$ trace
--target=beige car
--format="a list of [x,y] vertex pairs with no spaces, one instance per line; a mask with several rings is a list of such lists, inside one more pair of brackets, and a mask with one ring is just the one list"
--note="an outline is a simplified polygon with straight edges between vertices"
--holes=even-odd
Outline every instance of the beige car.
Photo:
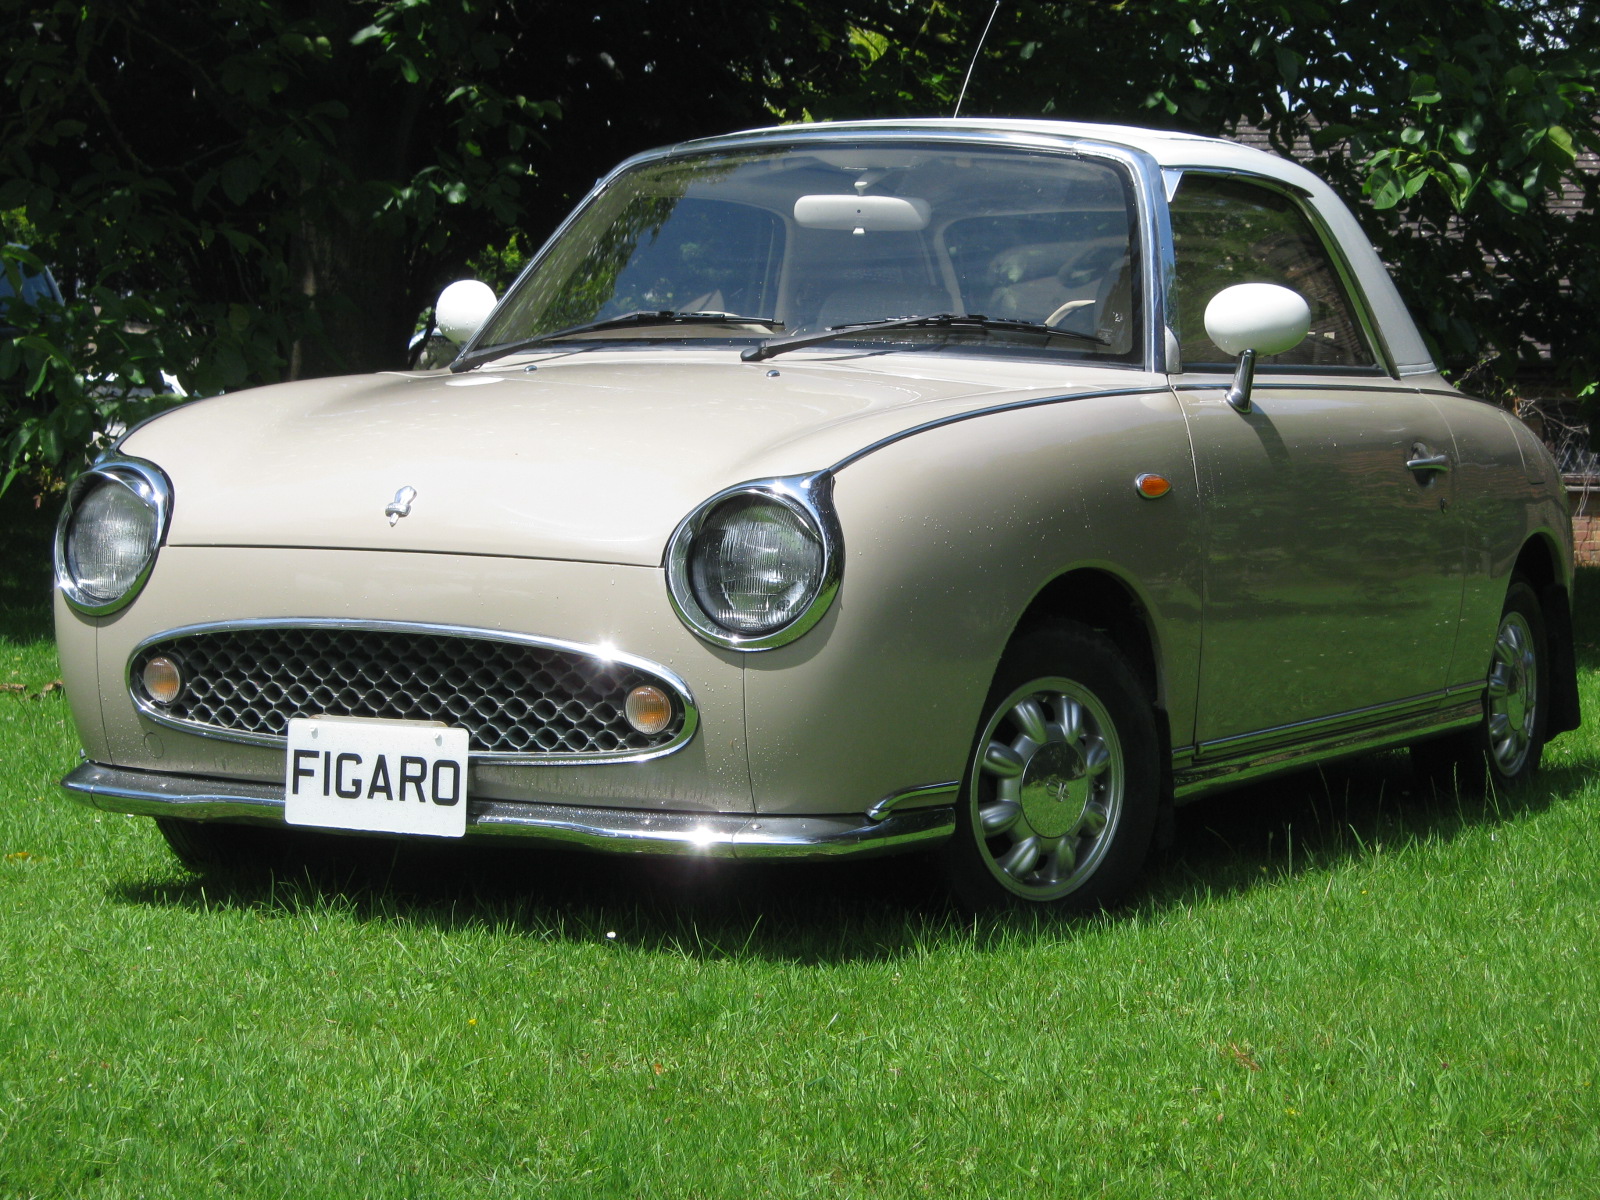
[[69,492],[56,547],[59,652],[86,758],[63,786],[94,807],[153,816],[182,860],[199,868],[250,860],[267,825],[410,837],[523,839],[612,852],[765,858],[923,852],[966,902],[1097,907],[1127,893],[1169,806],[1246,781],[1374,748],[1413,745],[1428,763],[1513,782],[1537,768],[1544,740],[1579,723],[1569,619],[1573,551],[1559,477],[1543,445],[1500,408],[1460,395],[1441,376],[1360,227],[1321,181],[1289,162],[1224,141],[1126,128],[1037,121],[921,120],[782,127],[691,143],[633,158],[600,183],[490,313],[480,284],[447,288],[438,319],[465,346],[449,370],[314,380],[192,402],[132,431]]

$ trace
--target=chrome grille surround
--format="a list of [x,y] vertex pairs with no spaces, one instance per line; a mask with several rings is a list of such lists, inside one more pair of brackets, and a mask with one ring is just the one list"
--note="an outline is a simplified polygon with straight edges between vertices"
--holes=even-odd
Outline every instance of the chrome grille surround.
[[[170,729],[244,744],[283,746],[290,716],[341,715],[444,722],[467,728],[472,761],[571,765],[641,761],[672,753],[692,739],[699,714],[685,681],[658,664],[602,646],[469,627],[324,618],[287,618],[213,623],[178,628],[144,639],[129,656],[126,682],[130,696],[144,716]],[[647,736],[632,730],[622,713],[626,692],[645,683],[664,689],[672,699],[676,717],[662,733]],[[159,705],[143,692],[142,667],[159,652],[178,659],[185,679],[183,692],[171,705]]]

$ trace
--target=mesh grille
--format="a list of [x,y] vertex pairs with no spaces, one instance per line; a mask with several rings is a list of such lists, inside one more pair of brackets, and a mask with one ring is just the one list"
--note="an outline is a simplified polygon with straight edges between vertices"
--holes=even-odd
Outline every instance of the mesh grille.
[[[202,632],[157,643],[140,651],[131,662],[130,684],[142,706],[165,719],[253,737],[285,737],[290,717],[329,715],[443,722],[468,729],[472,753],[579,756],[649,751],[672,743],[683,720],[682,702],[673,686],[637,668],[563,649],[473,637],[412,631],[292,627]],[[630,689],[650,683],[675,696],[676,719],[656,735],[639,734],[624,720],[623,703]],[[177,660],[185,682],[182,695],[172,705],[156,706],[144,693],[141,679],[145,663],[160,653]]]

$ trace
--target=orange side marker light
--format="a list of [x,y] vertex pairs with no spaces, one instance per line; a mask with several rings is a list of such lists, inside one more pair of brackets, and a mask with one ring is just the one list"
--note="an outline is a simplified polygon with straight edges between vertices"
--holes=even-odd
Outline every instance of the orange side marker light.
[[1158,474],[1150,473],[1145,473],[1138,476],[1134,482],[1137,491],[1145,499],[1157,499],[1166,495],[1171,489],[1171,482],[1166,478]]

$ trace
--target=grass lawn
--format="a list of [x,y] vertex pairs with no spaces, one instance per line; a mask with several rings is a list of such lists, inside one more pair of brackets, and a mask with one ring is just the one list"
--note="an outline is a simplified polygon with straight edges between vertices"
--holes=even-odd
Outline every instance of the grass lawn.
[[[198,1197],[845,1196],[1592,1197],[1600,1195],[1600,782],[1600,737],[1587,729],[1557,740],[1535,785],[1482,801],[1413,792],[1405,755],[1385,755],[1185,808],[1176,845],[1150,865],[1144,890],[1126,910],[1094,920],[964,921],[941,904],[915,861],[711,870],[578,855],[377,850],[280,879],[200,879],[177,866],[148,819],[96,814],[63,798],[54,783],[77,760],[47,632],[47,525],[12,495],[0,508],[0,1197]],[[1600,607],[1579,614],[1586,712],[1600,710]]]

